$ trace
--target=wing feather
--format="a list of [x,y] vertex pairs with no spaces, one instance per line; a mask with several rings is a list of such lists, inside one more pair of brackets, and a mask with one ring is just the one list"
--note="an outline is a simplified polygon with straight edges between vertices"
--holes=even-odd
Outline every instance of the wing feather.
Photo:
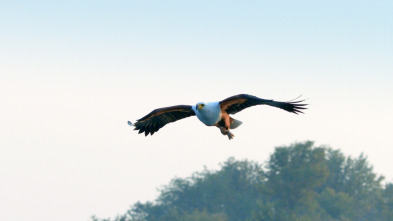
[[301,103],[305,100],[282,102],[278,101],[263,99],[252,95],[244,94],[240,94],[225,99],[220,102],[221,109],[225,110],[229,114],[235,114],[249,107],[257,105],[263,105],[263,104],[279,108],[295,114],[304,113],[301,111],[308,108],[304,107],[308,104]]
[[178,105],[174,106],[166,107],[156,109],[151,112],[137,121],[134,125],[135,126],[134,130],[139,130],[138,133],[143,133],[144,131],[146,137],[149,133],[152,135],[165,125],[172,122],[195,115],[195,112],[193,111],[191,106],[187,105]]

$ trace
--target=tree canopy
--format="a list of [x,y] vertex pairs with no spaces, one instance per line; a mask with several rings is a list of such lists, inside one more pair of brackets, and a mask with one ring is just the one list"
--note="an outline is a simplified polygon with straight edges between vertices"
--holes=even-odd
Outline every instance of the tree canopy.
[[[325,221],[376,220],[384,221],[393,220],[393,183],[382,185],[383,177],[374,173],[372,167],[362,153],[358,158],[346,157],[338,150],[327,147],[315,147],[313,142],[308,141],[287,146],[277,147],[267,162],[261,163],[245,160],[237,160],[230,158],[222,164],[220,169],[216,171],[206,169],[200,172],[196,172],[187,178],[175,178],[170,183],[160,190],[160,196],[153,202],[137,202],[124,214],[112,219],[115,221],[274,221],[304,221],[321,220]],[[99,219],[93,216],[92,221],[110,221],[111,219]]]

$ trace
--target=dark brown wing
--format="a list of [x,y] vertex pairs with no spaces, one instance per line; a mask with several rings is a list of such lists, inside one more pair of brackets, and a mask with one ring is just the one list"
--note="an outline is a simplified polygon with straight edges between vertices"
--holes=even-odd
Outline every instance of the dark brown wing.
[[179,105],[175,106],[167,107],[156,109],[154,110],[147,115],[140,119],[134,124],[135,128],[134,130],[139,130],[139,134],[144,132],[146,137],[149,133],[152,135],[161,128],[167,124],[188,117],[195,115],[194,111],[193,111],[191,106],[187,105]]
[[308,105],[302,103],[304,100],[286,102],[282,102],[271,100],[262,99],[255,96],[244,94],[240,94],[228,98],[220,102],[221,109],[226,111],[229,114],[235,114],[240,111],[244,109],[252,106],[265,104],[279,108],[295,114],[302,113],[303,113],[302,110],[307,108],[304,106]]

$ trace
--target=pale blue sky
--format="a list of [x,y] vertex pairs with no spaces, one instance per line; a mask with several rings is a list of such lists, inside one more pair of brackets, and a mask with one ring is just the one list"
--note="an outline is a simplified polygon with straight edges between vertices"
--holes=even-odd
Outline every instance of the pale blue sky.
[[[310,139],[339,149],[347,155],[356,156],[363,152],[367,155],[376,172],[383,175],[392,183],[393,128],[393,3],[388,1],[139,1],[2,1],[0,5],[0,179],[0,220],[87,220],[92,214],[107,217],[122,213],[136,201],[152,200],[158,195],[156,190],[176,176],[185,177],[206,167],[214,168],[231,156],[265,162],[277,146]],[[237,137],[230,142],[215,128],[207,128],[194,117],[168,125],[151,137],[140,136],[125,123],[129,120],[135,121],[155,108],[179,104],[194,104],[200,101],[217,101],[238,93],[248,93],[264,98],[290,100],[302,94],[311,105],[304,115],[296,116],[270,107],[253,107],[234,116],[245,123],[233,132]]]

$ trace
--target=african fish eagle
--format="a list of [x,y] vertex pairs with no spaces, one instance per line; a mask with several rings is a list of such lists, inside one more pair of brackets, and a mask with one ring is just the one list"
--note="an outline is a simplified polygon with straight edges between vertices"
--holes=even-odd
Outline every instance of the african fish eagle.
[[246,94],[238,94],[240,95],[235,95],[218,102],[198,102],[195,106],[185,105],[179,105],[161,108],[156,109],[140,119],[134,124],[128,121],[128,124],[135,127],[134,130],[139,130],[139,133],[145,133],[146,137],[149,133],[152,135],[167,124],[185,118],[196,115],[201,122],[208,126],[214,126],[218,127],[223,135],[227,135],[230,140],[235,136],[230,131],[230,129],[235,129],[243,123],[229,116],[231,114],[235,114],[246,108],[257,105],[263,105],[263,104],[279,108],[295,114],[301,113],[307,104],[302,103],[304,100],[284,102],[277,101],[258,98],[258,97]]

